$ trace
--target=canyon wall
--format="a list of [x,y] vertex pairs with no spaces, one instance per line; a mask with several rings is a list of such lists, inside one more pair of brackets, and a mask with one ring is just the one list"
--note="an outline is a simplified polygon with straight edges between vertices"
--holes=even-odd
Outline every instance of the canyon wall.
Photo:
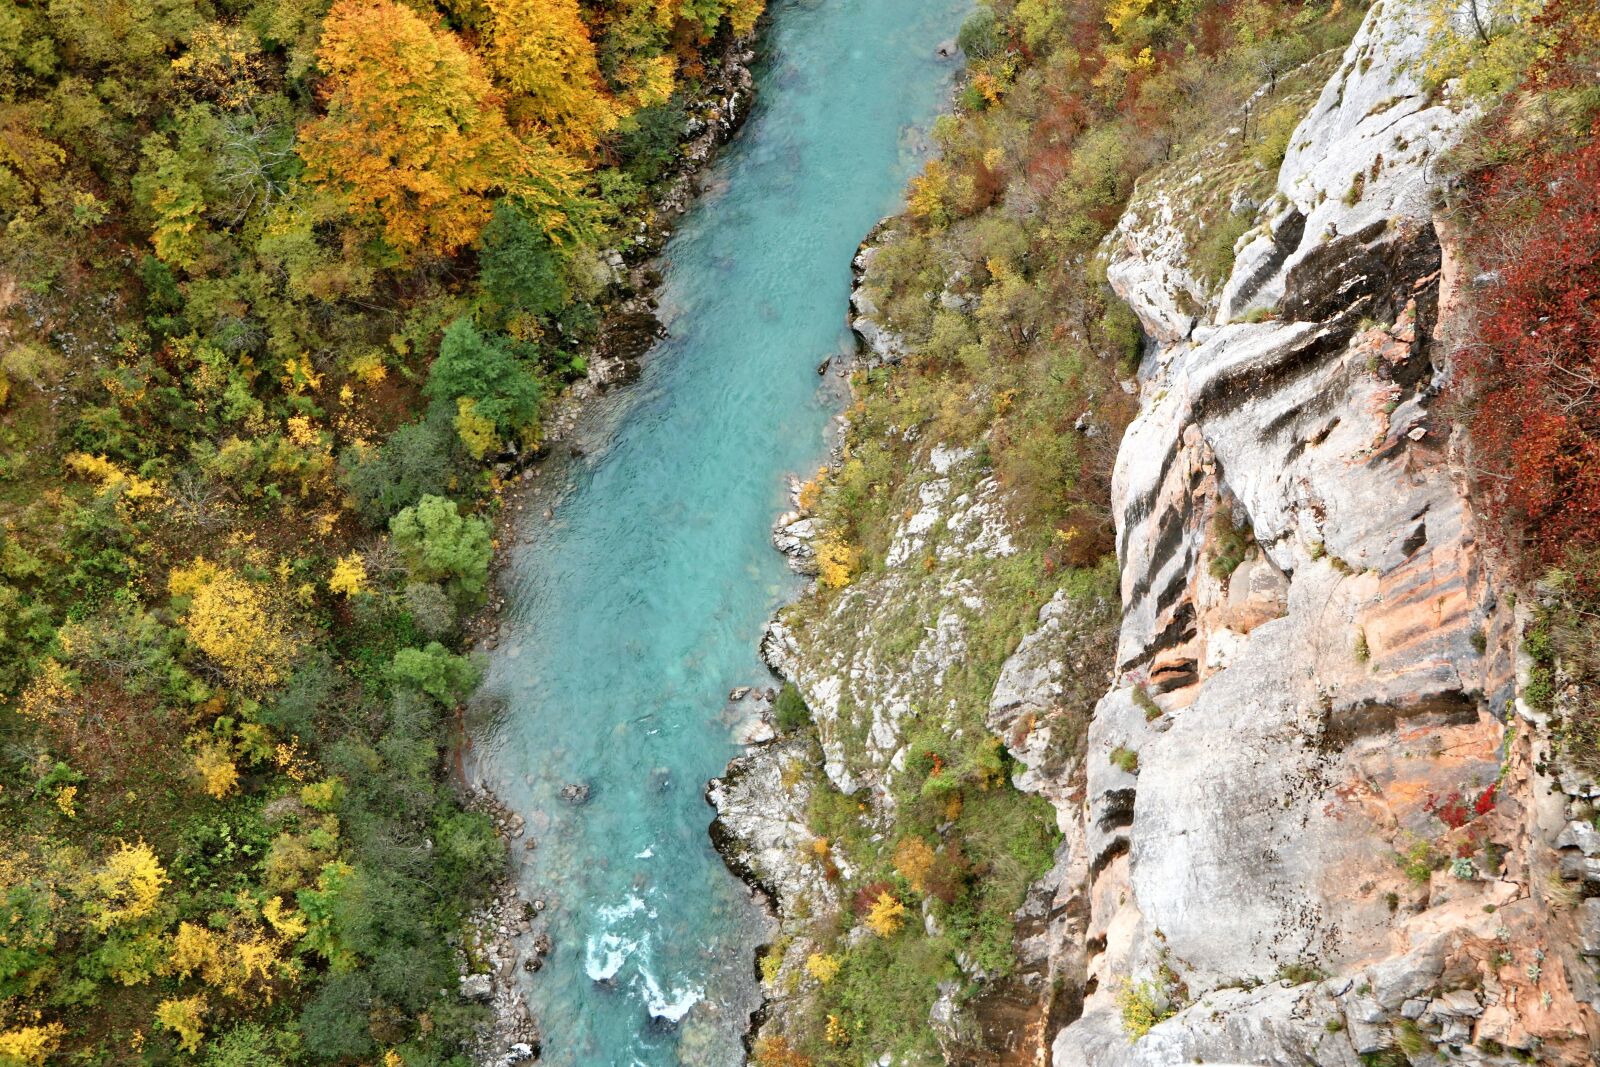
[[[1460,476],[1461,433],[1449,417],[1450,349],[1470,284],[1453,256],[1433,165],[1473,115],[1419,83],[1421,5],[1387,0],[1373,8],[1336,72],[1292,136],[1272,200],[1260,205],[1227,281],[1213,297],[1195,283],[1176,224],[1207,173],[1160,172],[1146,178],[1110,241],[1108,280],[1137,313],[1152,343],[1140,372],[1140,413],[1121,443],[1114,486],[1123,609],[1114,687],[1097,704],[1082,764],[1082,791],[1057,804],[1063,825],[1083,827],[1087,955],[1083,1014],[1053,1040],[1054,1065],[1201,1062],[1357,1064],[1362,1056],[1419,1057],[1437,1044],[1474,1063],[1532,1054],[1544,1063],[1588,1063],[1595,1042],[1594,901],[1575,902],[1587,882],[1560,884],[1560,847],[1579,854],[1593,827],[1567,817],[1594,787],[1550,780],[1539,719],[1516,699],[1517,612],[1500,584]],[[1049,694],[996,699],[997,718],[1012,704],[1049,704]]]
[[[1113,492],[1122,617],[1113,655],[1104,645],[1113,598],[1067,589],[1053,597],[987,689],[980,722],[1024,768],[1012,780],[1052,804],[1061,835],[1053,866],[1017,913],[1018,968],[962,1004],[954,983],[931,1017],[947,1062],[1083,1065],[1218,1063],[1349,1065],[1423,1063],[1439,1048],[1465,1063],[1590,1063],[1600,1043],[1600,838],[1591,821],[1600,787],[1555,768],[1544,717],[1518,699],[1520,611],[1467,495],[1463,434],[1450,415],[1451,347],[1470,335],[1471,279],[1453,250],[1439,161],[1476,117],[1470,106],[1420,82],[1424,3],[1386,0],[1374,6],[1293,134],[1269,196],[1242,152],[1240,130],[1146,175],[1102,252],[1109,284],[1137,315],[1147,342],[1135,381],[1140,411],[1119,446]],[[772,894],[788,931],[845,902],[813,855],[804,765],[818,757],[831,788],[860,796],[872,832],[893,834],[894,783],[923,729],[970,730],[961,666],[1011,551],[999,490],[965,443],[922,442],[886,563],[817,614],[794,610],[773,624],[762,651],[810,705],[821,753],[792,738],[752,753],[711,789],[725,850]],[[1219,204],[1250,219],[1225,280],[1207,285],[1193,252]],[[871,365],[899,360],[904,348],[865,302],[857,307]],[[813,522],[797,511],[780,522],[775,542],[814,573]],[[781,941],[769,988],[797,988],[811,945],[803,935]],[[963,959],[964,978],[984,981],[982,965]],[[1108,692],[1092,664],[1114,661]]]

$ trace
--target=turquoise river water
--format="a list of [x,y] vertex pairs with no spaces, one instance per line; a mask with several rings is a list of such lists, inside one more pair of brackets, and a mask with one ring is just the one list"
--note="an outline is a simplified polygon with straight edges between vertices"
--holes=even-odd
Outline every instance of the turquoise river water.
[[[785,506],[785,475],[813,470],[826,452],[826,430],[839,398],[821,385],[817,364],[852,347],[845,319],[853,251],[875,222],[898,209],[905,184],[926,154],[931,120],[946,106],[956,67],[934,54],[972,8],[972,0],[774,0],[758,66],[756,109],[706,177],[709,191],[685,217],[665,253],[660,313],[669,335],[646,360],[641,380],[586,417],[583,458],[541,475],[551,495],[534,506],[509,558],[506,618],[486,690],[497,710],[474,728],[476,772],[513,809],[524,813],[536,850],[517,849],[525,892],[543,900],[555,950],[526,984],[550,1063],[558,1065],[734,1065],[742,1060],[740,1035],[758,1002],[752,952],[768,930],[761,910],[710,848],[704,786],[738,750],[723,711],[732,686],[773,683],[755,652],[766,619],[798,587],[769,542],[769,524]],[[577,807],[557,797],[563,783],[589,783],[590,801]]]

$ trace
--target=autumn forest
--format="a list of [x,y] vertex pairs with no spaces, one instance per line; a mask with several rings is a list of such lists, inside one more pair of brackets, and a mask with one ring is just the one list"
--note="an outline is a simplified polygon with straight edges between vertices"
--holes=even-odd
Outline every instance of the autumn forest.
[[0,4],[0,413],[0,1063],[202,1063],[223,1067],[333,1061],[420,1065],[458,1062],[480,1012],[455,993],[462,918],[503,866],[503,847],[484,815],[465,811],[444,778],[449,709],[475,684],[481,665],[458,651],[462,622],[485,601],[500,464],[538,450],[541,416],[564,383],[579,374],[613,275],[595,250],[621,246],[652,215],[652,189],[676,166],[678,142],[725,41],[752,30],[761,0],[380,0],[3,0]]

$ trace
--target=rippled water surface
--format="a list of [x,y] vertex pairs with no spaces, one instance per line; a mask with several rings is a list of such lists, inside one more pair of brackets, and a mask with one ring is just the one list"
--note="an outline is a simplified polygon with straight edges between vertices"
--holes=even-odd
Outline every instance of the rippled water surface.
[[[771,520],[784,506],[784,474],[812,469],[823,456],[832,399],[820,389],[816,365],[851,346],[845,320],[853,248],[879,218],[893,211],[927,148],[927,128],[948,97],[955,66],[935,58],[936,45],[954,35],[972,0],[775,0],[759,66],[757,109],[708,178],[712,191],[687,215],[667,251],[661,311],[669,332],[618,406],[592,415],[586,432],[594,444],[573,468],[540,475],[563,482],[549,521],[538,504],[510,561],[509,611],[487,689],[502,707],[475,737],[478,771],[509,805],[525,814],[538,847],[525,855],[524,888],[544,900],[555,951],[527,987],[546,1039],[546,1062],[560,1065],[734,1064],[741,1060],[739,1035],[757,1002],[751,953],[765,931],[762,913],[709,847],[703,786],[737,751],[723,708],[730,687],[771,681],[754,654],[763,623],[795,585],[767,538]],[[558,799],[563,783],[588,782],[592,799],[578,807]]]

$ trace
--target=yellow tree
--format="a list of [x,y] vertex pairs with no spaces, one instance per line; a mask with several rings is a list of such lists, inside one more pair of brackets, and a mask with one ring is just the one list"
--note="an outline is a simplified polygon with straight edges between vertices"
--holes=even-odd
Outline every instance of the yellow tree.
[[887,891],[881,891],[877,899],[871,906],[864,922],[879,938],[888,938],[898,931],[904,923],[907,912],[905,905]]
[[298,650],[295,642],[286,635],[286,621],[262,587],[229,568],[219,567],[200,558],[187,567],[175,568],[169,576],[169,591],[175,596],[191,597],[183,625],[191,641],[239,684],[252,690],[272,686],[282,680]]
[[921,837],[909,836],[899,842],[894,854],[894,867],[908,882],[916,893],[927,893],[927,880],[936,859],[934,851]]
[[327,113],[301,129],[299,148],[309,181],[339,193],[353,217],[380,224],[386,241],[404,255],[420,249],[446,255],[475,240],[487,221],[497,194],[514,195],[537,211],[547,231],[558,232],[568,224],[570,210],[578,201],[578,164],[535,132],[521,138],[511,132],[501,108],[502,101],[480,65],[454,34],[432,28],[406,6],[387,0],[337,0],[327,17],[317,58],[327,77]]
[[0,1062],[24,1065],[31,1067],[45,1063],[55,1052],[66,1030],[59,1022],[43,1025],[31,1025],[0,1032]]
[[90,884],[93,894],[88,906],[92,924],[101,931],[135,922],[151,914],[158,904],[167,877],[155,854],[143,841],[133,846],[124,842],[91,877]]
[[743,35],[751,32],[765,7],[765,0],[725,0],[725,13],[731,27],[735,33]]
[[805,966],[806,971],[820,983],[825,985],[837,976],[842,966],[841,961],[835,956],[830,954],[812,953],[808,956]]
[[211,741],[202,745],[193,755],[193,765],[200,777],[203,789],[209,795],[218,799],[226,798],[238,787],[238,768],[225,743],[218,741]]
[[166,999],[159,1004],[155,1016],[156,1023],[165,1029],[172,1031],[177,1037],[181,1048],[189,1053],[197,1051],[204,1036],[205,1028],[204,1018],[209,1008],[206,996],[198,995],[183,999]]
[[511,112],[519,127],[546,129],[560,149],[586,155],[614,128],[625,109],[605,91],[589,29],[580,16],[577,0],[487,0],[493,16],[489,54],[494,71],[514,95]]

